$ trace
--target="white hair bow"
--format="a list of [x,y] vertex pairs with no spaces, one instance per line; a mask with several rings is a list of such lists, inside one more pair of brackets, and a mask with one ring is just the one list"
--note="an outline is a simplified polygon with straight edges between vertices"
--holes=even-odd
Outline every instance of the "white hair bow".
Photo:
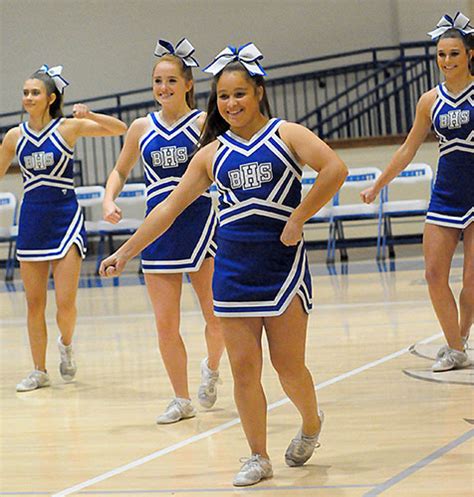
[[447,13],[442,17],[438,23],[436,29],[428,33],[432,40],[436,40],[449,29],[456,29],[460,31],[463,35],[474,33],[474,28],[469,25],[470,20],[464,15],[460,12],[457,12],[453,20]]
[[249,43],[237,48],[229,46],[222,50],[209,65],[205,67],[203,71],[215,75],[222,71],[228,64],[234,61],[239,61],[252,76],[257,75],[265,76],[266,73],[259,63],[263,56],[256,46],[252,43]]
[[169,42],[165,40],[158,40],[155,50],[154,55],[158,57],[161,57],[167,54],[170,54],[180,58],[187,67],[197,67],[199,66],[198,62],[191,56],[195,51],[195,50],[191,43],[185,37],[179,41],[175,47]]
[[57,89],[61,95],[64,91],[64,90],[70,83],[62,77],[61,74],[63,67],[62,65],[50,68],[45,64],[39,68],[38,72],[43,72],[50,76],[53,80]]

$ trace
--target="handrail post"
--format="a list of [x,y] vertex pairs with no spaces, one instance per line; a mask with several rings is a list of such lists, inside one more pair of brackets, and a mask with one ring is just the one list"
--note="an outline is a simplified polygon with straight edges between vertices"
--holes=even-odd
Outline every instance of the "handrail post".
[[401,44],[400,49],[400,57],[402,68],[403,95],[404,101],[405,121],[406,127],[405,131],[408,132],[411,126],[412,118],[410,96],[408,85],[408,79],[406,66],[407,66],[404,47]]

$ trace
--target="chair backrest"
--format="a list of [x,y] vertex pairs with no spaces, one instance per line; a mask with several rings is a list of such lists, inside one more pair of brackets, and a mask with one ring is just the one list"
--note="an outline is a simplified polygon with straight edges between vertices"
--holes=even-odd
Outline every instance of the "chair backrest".
[[76,197],[80,206],[84,207],[89,207],[103,203],[102,202],[104,197],[105,191],[104,187],[100,185],[94,185],[90,186],[80,186],[75,188]]
[[315,170],[306,168],[303,171],[302,179],[301,184],[302,182],[302,198],[304,198],[314,184],[318,175],[318,174]]
[[[433,173],[432,169],[428,164],[422,163],[411,163],[395,178],[385,187],[385,200],[387,201],[390,193],[390,200],[403,200],[417,198],[421,198],[428,199],[431,193],[433,182]],[[420,183],[424,183],[427,187],[422,189]]]
[[348,174],[340,190],[335,196],[334,201],[335,205],[340,204],[343,197],[344,199],[344,203],[352,202],[356,203],[360,203],[359,193],[366,188],[372,186],[381,174],[381,170],[375,167],[364,167],[360,168],[349,169]]
[[422,181],[427,181],[431,182],[433,178],[433,173],[432,169],[428,164],[422,163],[410,163],[392,182],[403,184],[410,183],[414,183]]
[[145,183],[126,183],[123,188],[116,200],[117,204],[142,204],[146,203],[146,187]]
[[11,231],[11,227],[16,224],[17,204],[17,200],[14,194],[10,192],[0,192],[0,237],[8,236]]
[[117,205],[121,208],[123,217],[129,219],[143,219],[144,217],[146,206],[146,187],[145,183],[126,183],[115,201]]

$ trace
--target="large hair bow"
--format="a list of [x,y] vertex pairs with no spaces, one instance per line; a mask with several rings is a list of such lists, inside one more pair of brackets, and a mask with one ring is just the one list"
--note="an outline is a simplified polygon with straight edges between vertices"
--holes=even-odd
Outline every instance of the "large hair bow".
[[258,61],[264,57],[253,43],[249,43],[237,48],[232,46],[228,46],[218,54],[215,58],[203,71],[214,75],[214,76],[221,72],[228,64],[234,61],[239,61],[252,76],[257,75],[265,76],[266,73]]
[[61,73],[64,67],[61,65],[49,68],[45,63],[37,72],[44,72],[52,78],[55,85],[60,94],[63,94],[64,90],[70,83],[62,77]]
[[447,13],[442,17],[438,23],[436,29],[428,33],[432,40],[436,40],[449,29],[456,29],[460,31],[463,35],[474,33],[474,28],[469,25],[470,20],[464,15],[460,12],[457,12],[454,18],[451,18]]
[[154,56],[161,57],[167,54],[170,54],[180,58],[187,67],[197,67],[199,66],[198,62],[191,56],[195,51],[195,50],[191,43],[185,37],[179,41],[175,47],[169,42],[165,40],[159,39],[155,49]]

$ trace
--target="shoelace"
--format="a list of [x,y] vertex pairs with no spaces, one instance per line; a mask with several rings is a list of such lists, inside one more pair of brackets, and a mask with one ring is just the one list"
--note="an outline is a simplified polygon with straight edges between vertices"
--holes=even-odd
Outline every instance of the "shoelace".
[[259,456],[257,455],[253,455],[250,457],[240,457],[239,462],[243,463],[243,464],[240,471],[244,471],[244,468],[249,470],[252,469],[261,469],[261,465],[259,462]]

